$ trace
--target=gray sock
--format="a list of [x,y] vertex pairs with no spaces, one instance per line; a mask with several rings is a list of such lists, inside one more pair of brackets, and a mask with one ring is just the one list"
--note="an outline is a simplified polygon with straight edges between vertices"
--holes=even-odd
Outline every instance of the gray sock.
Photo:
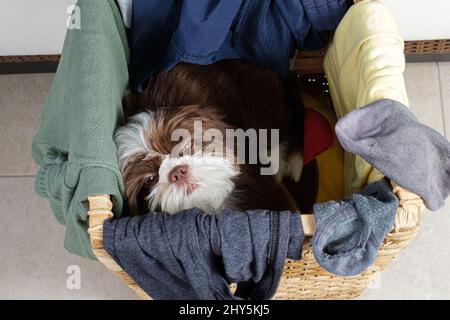
[[402,103],[392,100],[384,99],[354,110],[339,120],[336,126],[336,134],[344,149],[351,153],[358,155],[381,172],[404,188],[421,196],[429,209],[435,211],[441,208],[450,193],[450,143],[440,134],[435,130],[420,123],[410,111]]
[[314,205],[314,212],[317,228],[316,232],[313,238],[313,252],[318,263],[326,270],[332,273],[343,276],[351,276],[361,273],[374,262],[379,248],[386,235],[392,228],[399,203],[397,198],[384,179],[367,186],[361,193],[356,193],[346,200],[339,202],[331,201]]

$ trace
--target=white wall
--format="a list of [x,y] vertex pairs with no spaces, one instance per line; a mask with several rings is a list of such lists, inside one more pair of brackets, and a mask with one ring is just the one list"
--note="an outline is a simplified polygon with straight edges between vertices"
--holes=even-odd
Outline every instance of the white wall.
[[[0,56],[5,55],[57,54],[61,52],[63,42],[66,29],[66,21],[68,17],[66,10],[69,5],[74,4],[77,0],[0,0]],[[390,8],[397,20],[400,31],[406,40],[431,39],[450,39],[450,0],[381,0]]]
[[450,39],[450,0],[382,0],[390,9],[396,19],[400,32],[405,40],[421,40],[444,39]]
[[77,0],[0,0],[0,56],[11,55],[60,54],[66,30],[66,21],[69,16],[66,12],[69,5],[74,4]]

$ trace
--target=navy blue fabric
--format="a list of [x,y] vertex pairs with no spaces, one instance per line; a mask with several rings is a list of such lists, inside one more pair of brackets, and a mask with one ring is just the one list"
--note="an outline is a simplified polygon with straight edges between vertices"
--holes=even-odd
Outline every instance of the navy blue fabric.
[[[154,213],[131,218],[127,217],[116,220],[107,220],[104,224],[104,247],[119,265],[135,280],[138,285],[154,299],[186,299],[190,300],[205,299],[211,300],[270,299],[275,293],[282,274],[286,257],[297,260],[301,258],[301,248],[304,238],[303,230],[299,213],[275,212],[260,210],[244,212],[237,212],[225,209],[219,216],[206,214],[198,209],[190,209],[173,215]],[[234,296],[229,289],[229,283],[239,283]]]
[[131,66],[132,84],[142,92],[151,76],[170,69],[180,62],[187,62],[197,64],[210,64],[223,59],[244,59],[264,67],[268,67],[283,76],[288,75],[289,61],[296,49],[317,49],[325,46],[328,41],[328,31],[336,28],[348,8],[348,0],[185,0],[133,0],[132,21],[130,37],[131,45]]

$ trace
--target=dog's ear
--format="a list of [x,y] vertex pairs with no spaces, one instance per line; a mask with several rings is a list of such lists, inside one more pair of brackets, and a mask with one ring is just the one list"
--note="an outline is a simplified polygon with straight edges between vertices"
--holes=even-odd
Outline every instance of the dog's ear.
[[125,194],[127,201],[130,215],[146,214],[149,210],[149,206],[147,198],[151,191],[158,181],[158,179],[153,179],[149,182],[147,178],[151,175],[156,175],[161,164],[161,158],[159,157],[147,158],[147,154],[143,153],[139,153],[132,156],[125,162],[121,168],[125,190]]
[[142,186],[141,177],[133,168],[132,164],[128,163],[123,169],[123,174],[122,172],[123,177],[125,190],[125,194],[128,205],[130,215],[136,215],[138,211],[138,198],[141,191]]
[[150,151],[149,149],[148,142],[145,138],[146,128],[150,128],[155,122],[153,121],[155,116],[152,112],[143,112],[138,114],[137,114],[130,118],[128,123],[124,126],[117,128],[114,135],[114,139],[117,149],[119,165],[123,174],[125,165],[132,160],[136,160],[135,157],[139,157],[144,159],[146,154]]
[[148,208],[147,202],[145,199],[147,195],[147,190],[143,186],[143,178],[145,175],[141,171],[138,164],[128,163],[124,168],[123,172],[123,176],[125,191],[126,200],[128,205],[128,211],[129,215],[133,216],[148,213]]

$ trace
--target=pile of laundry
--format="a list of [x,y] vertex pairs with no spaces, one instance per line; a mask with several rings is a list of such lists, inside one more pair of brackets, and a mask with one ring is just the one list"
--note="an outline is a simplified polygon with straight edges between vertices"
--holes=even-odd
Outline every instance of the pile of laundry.
[[134,89],[144,88],[149,77],[170,68],[180,62],[207,64],[223,59],[242,59],[271,68],[281,75],[288,74],[290,60],[295,54],[296,49],[302,50],[320,48],[327,44],[331,34],[348,9],[351,0],[205,0],[199,1],[135,0],[107,0],[103,1],[77,0],[77,7],[82,18],[82,29],[72,28],[67,30],[61,60],[45,105],[40,129],[33,139],[32,154],[39,168],[36,175],[35,184],[37,194],[47,199],[57,221],[65,226],[64,246],[69,252],[91,259],[97,259],[91,247],[87,230],[88,220],[87,198],[92,195],[109,194],[113,202],[115,218],[120,218],[124,210],[124,185],[117,159],[117,151],[113,138],[117,124],[125,122],[122,101],[125,92],[131,83]]
[[[300,259],[305,237],[299,213],[261,211],[239,212],[226,209],[216,216],[209,215],[196,208],[173,215],[152,212],[145,216],[108,220],[104,223],[104,247],[147,294],[157,299],[270,299],[275,293],[282,275],[285,259]],[[421,196],[429,210],[439,210],[450,192],[450,143],[436,131],[420,123],[404,104],[390,99],[381,99],[366,106],[350,111],[338,121],[335,128],[337,138],[345,150],[360,157],[386,177],[371,184],[342,201],[331,201],[315,204],[314,211],[317,229],[312,240],[314,254],[319,264],[329,272],[343,276],[357,275],[367,269],[374,261],[380,246],[387,233],[392,229],[400,201],[393,193],[387,178],[391,179],[403,187]],[[139,91],[153,74],[169,69],[181,61],[205,64],[228,58],[246,59],[271,68],[281,75],[287,75],[292,49],[319,48],[326,44],[328,31],[335,28],[350,4],[346,1],[192,1],[177,5],[173,2],[135,0],[131,10],[131,1],[119,1],[126,25],[130,27],[132,80]],[[237,283],[237,289],[233,294],[228,287],[232,283]],[[266,32],[276,30],[278,36],[274,37]],[[263,25],[269,27],[260,32]]]
[[[104,225],[104,246],[109,253],[146,293],[156,299],[270,299],[275,293],[282,275],[285,258],[300,260],[303,242],[305,238],[299,213],[259,210],[248,212],[238,212],[226,209],[214,217],[196,208],[171,215],[160,213],[150,213],[145,216],[107,220]],[[349,112],[337,122],[335,129],[337,138],[345,150],[362,158],[386,177],[371,184],[342,201],[331,201],[315,204],[314,211],[317,229],[312,240],[314,254],[319,264],[329,272],[343,276],[357,275],[367,269],[374,261],[378,250],[387,233],[392,229],[400,200],[392,192],[388,179],[419,195],[431,211],[439,210],[450,193],[450,143],[436,131],[420,123],[404,104],[395,100],[383,99]],[[317,48],[326,45],[328,31],[335,29],[348,7],[350,1],[219,1],[187,2],[174,6],[175,2],[134,0],[133,7],[130,0],[121,0],[120,4],[125,23],[130,28],[131,50],[131,78],[139,92],[153,74],[169,69],[181,61],[205,64],[224,59],[239,58],[270,67],[282,75],[286,74],[293,49]],[[228,287],[232,283],[237,283],[237,289],[233,294]],[[260,34],[260,23],[268,27]]]
[[[126,217],[116,220],[107,220],[104,225],[104,246],[109,253],[142,288],[155,299],[269,299],[274,295],[280,280],[286,258],[297,260],[301,258],[302,245],[305,238],[299,213],[259,210],[248,212],[225,210],[218,215],[210,215],[195,208],[172,215],[156,213],[138,217]],[[386,99],[352,111],[336,124],[336,133],[344,148],[362,157],[388,177],[421,196],[430,210],[439,210],[450,193],[450,143],[436,131],[420,123],[405,106],[398,102]],[[387,233],[392,229],[399,203],[388,182],[384,179],[369,185],[363,190],[340,202],[331,201],[314,205],[314,212],[317,228],[312,240],[314,254],[319,264],[328,271],[338,275],[351,276],[364,272],[374,261],[378,250]],[[237,283],[237,290],[233,295],[228,287],[232,283]],[[402,146],[398,149],[398,141],[402,141]]]
[[[121,216],[123,188],[113,137],[115,126],[123,120],[122,97],[129,81],[139,92],[153,75],[169,69],[181,61],[202,64],[208,64],[225,59],[244,59],[272,69],[283,76],[289,72],[289,61],[297,50],[321,48],[328,44],[330,33],[339,25],[352,0],[208,0],[196,1],[134,0],[100,1],[78,0],[83,17],[83,32],[68,29],[61,62],[46,105],[41,128],[33,141],[33,155],[40,168],[36,178],[36,192],[48,199],[57,220],[66,226],[64,245],[71,252],[95,260],[87,231],[86,197],[97,194],[110,194],[113,201],[116,218]],[[269,299],[276,293],[286,258],[297,260],[301,258],[304,234],[299,213],[266,211],[236,212],[227,209],[214,217],[195,208],[172,215],[152,212],[144,216],[107,220],[104,225],[104,246],[111,256],[154,299]],[[430,210],[439,210],[450,193],[450,143],[436,131],[420,123],[407,108],[406,94],[402,88],[401,94],[391,94],[364,102],[348,101],[350,110],[335,124],[336,136],[344,149],[364,160],[364,169],[371,165],[386,177],[357,185],[359,191],[342,201],[324,201],[313,206],[317,229],[312,239],[314,256],[323,268],[338,275],[349,276],[362,272],[373,263],[378,249],[386,235],[392,228],[399,203],[386,180],[391,179],[402,187],[419,195]],[[379,84],[384,78],[377,73],[368,81],[363,81],[354,69],[357,55],[338,50],[331,44],[327,51],[334,50],[347,63],[344,82],[333,84],[340,89],[346,84],[378,84],[376,89],[394,88],[393,82]],[[391,19],[382,18],[377,26],[382,29],[379,38],[387,36],[388,40],[382,43],[375,41],[364,49],[382,52],[399,43],[394,53],[402,54],[402,39],[391,39],[397,32],[387,32]],[[360,32],[367,23],[367,14],[380,12],[369,7],[383,5],[374,1],[363,1],[355,5],[354,15],[359,14],[358,26],[353,19],[347,19],[348,31]],[[402,66],[390,66],[397,71],[394,83],[403,87]],[[353,90],[339,90],[346,97],[362,94]],[[389,65],[383,62],[369,70],[382,69],[384,73]],[[351,45],[358,54],[369,56],[361,47]],[[237,282],[237,289],[233,294],[227,286]],[[362,34],[368,42],[374,40],[373,34]],[[401,64],[391,49],[388,56]],[[343,32],[339,36],[350,39],[351,32]],[[378,92],[367,86],[367,96]],[[326,70],[337,65],[332,59]],[[369,181],[363,173],[358,181]],[[370,63],[378,57],[370,54]]]

